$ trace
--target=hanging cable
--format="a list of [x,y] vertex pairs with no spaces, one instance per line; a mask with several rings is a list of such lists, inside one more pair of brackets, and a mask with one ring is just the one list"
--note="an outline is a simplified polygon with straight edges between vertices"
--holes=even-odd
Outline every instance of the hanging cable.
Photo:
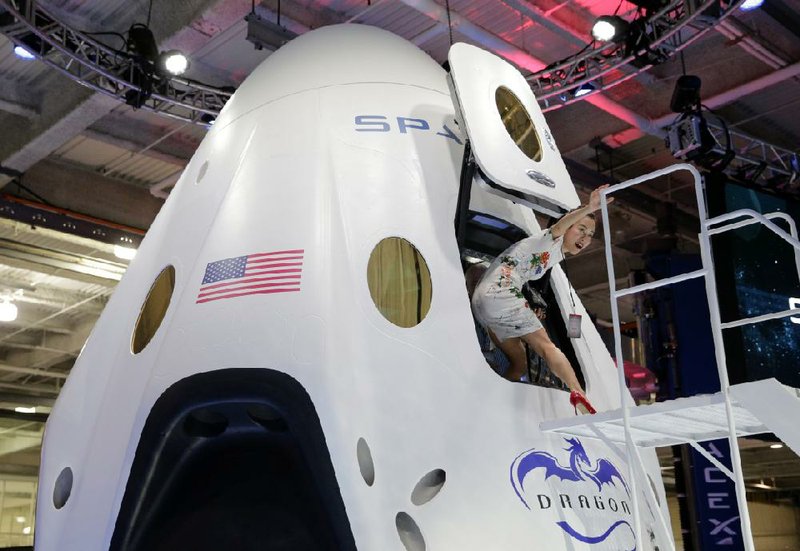
[[153,0],[150,0],[149,3],[147,19],[147,24],[146,22],[147,27],[149,27],[151,22],[151,17],[153,4]]
[[453,36],[452,29],[451,12],[449,2],[449,0],[446,0],[446,9],[448,21],[449,40],[451,47],[453,44]]

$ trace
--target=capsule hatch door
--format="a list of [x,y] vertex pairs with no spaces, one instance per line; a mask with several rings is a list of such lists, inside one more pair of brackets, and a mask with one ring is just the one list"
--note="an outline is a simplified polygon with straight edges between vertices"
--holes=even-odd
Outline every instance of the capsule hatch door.
[[549,214],[579,207],[580,201],[539,105],[528,83],[516,68],[504,60],[477,47],[457,42],[450,48],[448,56],[450,71],[448,79],[458,119],[467,135],[481,176],[495,192]]

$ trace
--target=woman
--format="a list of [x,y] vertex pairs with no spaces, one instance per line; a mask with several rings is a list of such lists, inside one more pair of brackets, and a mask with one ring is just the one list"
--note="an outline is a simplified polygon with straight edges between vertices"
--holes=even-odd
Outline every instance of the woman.
[[525,373],[527,366],[526,344],[545,360],[551,371],[563,381],[572,392],[571,403],[583,403],[589,411],[594,412],[584,397],[584,392],[571,365],[561,350],[553,344],[542,325],[523,297],[522,286],[526,281],[540,279],[546,272],[563,259],[565,254],[576,255],[590,245],[595,229],[594,212],[600,209],[600,193],[607,185],[592,191],[588,204],[568,213],[549,229],[515,243],[496,258],[478,283],[472,298],[472,305],[476,318],[487,330],[493,342],[504,352],[511,362],[511,367],[506,374],[506,378],[517,381]]

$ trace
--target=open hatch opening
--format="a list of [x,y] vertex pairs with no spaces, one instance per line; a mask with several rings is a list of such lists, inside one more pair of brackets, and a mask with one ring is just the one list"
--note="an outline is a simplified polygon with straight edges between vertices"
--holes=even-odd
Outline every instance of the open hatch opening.
[[[469,210],[467,214],[461,254],[461,258],[465,273],[465,281],[470,299],[475,288],[486,267],[501,253],[513,244],[529,236],[524,230],[510,222],[489,214]],[[541,321],[551,340],[565,355],[572,366],[581,385],[585,388],[585,379],[571,340],[568,336],[566,324],[551,282],[552,269],[545,276],[538,280],[529,283],[539,293],[547,304],[546,315]],[[544,387],[566,390],[566,385],[552,373],[542,358],[528,348],[528,370],[522,382]],[[510,363],[504,353],[492,343],[487,330],[474,318],[476,335],[487,363],[498,375],[503,376]]]

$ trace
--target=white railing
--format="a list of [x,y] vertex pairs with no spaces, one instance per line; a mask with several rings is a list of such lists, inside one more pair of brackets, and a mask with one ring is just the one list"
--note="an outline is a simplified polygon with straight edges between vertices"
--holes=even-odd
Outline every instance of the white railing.
[[[622,359],[622,351],[618,299],[628,295],[702,277],[705,281],[718,374],[725,407],[731,456],[732,469],[728,469],[715,460],[699,445],[692,445],[734,481],[745,549],[749,551],[754,551],[753,539],[746,499],[746,494],[733,414],[722,331],[734,327],[800,314],[800,308],[726,322],[721,322],[710,238],[714,235],[758,223],[770,230],[794,248],[796,268],[800,276],[800,243],[794,219],[783,213],[773,213],[765,215],[747,209],[739,210],[708,219],[702,185],[702,177],[694,166],[686,164],[678,164],[607,188],[601,192],[601,211],[604,228],[605,253],[609,282],[616,357]],[[611,235],[606,197],[620,190],[637,185],[670,173],[684,170],[690,172],[693,177],[698,208],[700,227],[699,241],[701,251],[702,269],[623,289],[617,291],[611,244]],[[641,523],[636,485],[635,465],[642,466],[641,458],[631,436],[630,415],[630,406],[625,398],[629,395],[625,379],[624,370],[618,367],[618,381],[628,464],[630,472],[636,542],[638,547],[641,540]],[[789,234],[774,223],[775,218],[788,223]]]

